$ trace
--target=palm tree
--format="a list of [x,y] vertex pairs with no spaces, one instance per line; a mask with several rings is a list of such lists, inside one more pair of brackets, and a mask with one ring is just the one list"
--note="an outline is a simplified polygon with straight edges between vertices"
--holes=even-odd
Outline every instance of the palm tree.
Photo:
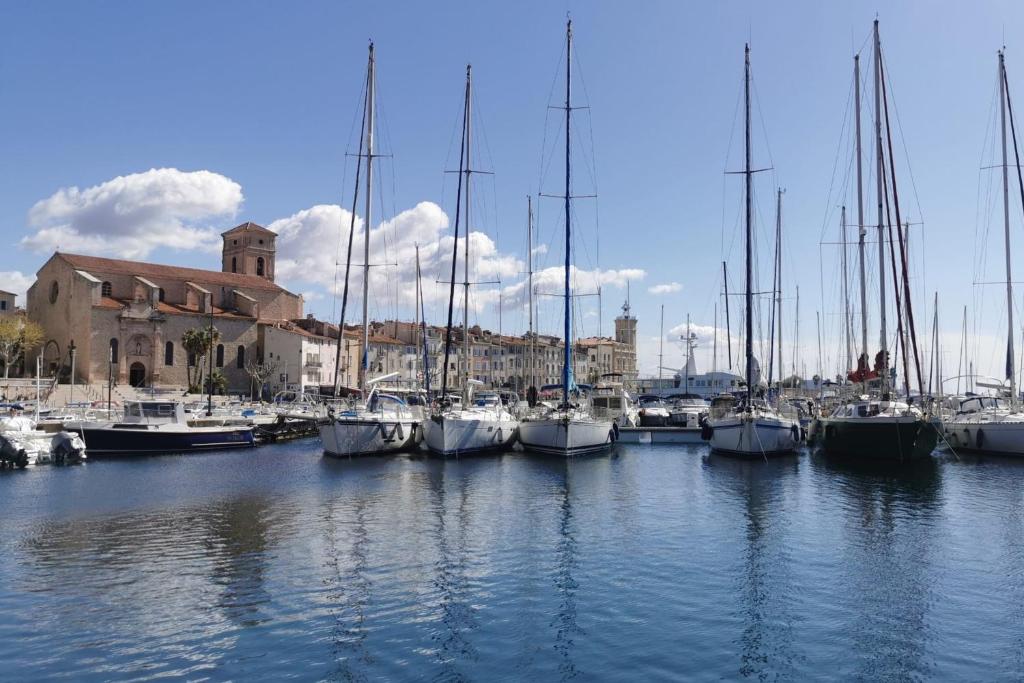
[[190,392],[195,393],[200,392],[203,384],[205,362],[206,354],[211,352],[220,339],[219,331],[215,327],[206,326],[197,328],[190,328],[183,333],[181,341],[183,347],[186,351],[190,360],[186,367],[187,377]]

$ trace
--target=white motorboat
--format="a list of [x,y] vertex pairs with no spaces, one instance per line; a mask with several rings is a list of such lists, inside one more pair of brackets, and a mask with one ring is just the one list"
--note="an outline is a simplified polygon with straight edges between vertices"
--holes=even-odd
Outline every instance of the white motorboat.
[[699,429],[702,421],[709,411],[709,402],[694,394],[686,394],[681,396],[669,398],[669,425],[675,427],[682,427],[690,429]]
[[26,416],[11,415],[0,419],[0,464],[22,468],[28,466],[48,464],[76,464],[86,459],[85,444],[78,434],[62,430],[56,431],[48,431],[40,430],[32,419]]
[[601,376],[601,381],[595,384],[591,392],[591,413],[595,418],[611,419],[620,429],[634,427],[639,424],[639,417],[636,405],[632,397],[625,389],[621,381],[622,373],[607,373]]

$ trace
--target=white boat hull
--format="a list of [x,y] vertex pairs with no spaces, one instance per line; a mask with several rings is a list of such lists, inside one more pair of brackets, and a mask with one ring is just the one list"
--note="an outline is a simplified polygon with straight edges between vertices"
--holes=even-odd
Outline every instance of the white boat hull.
[[610,448],[617,438],[617,432],[612,420],[585,419],[558,417],[523,420],[519,427],[519,440],[526,450],[539,453],[566,456],[582,455],[601,452]]
[[943,424],[946,441],[955,449],[983,453],[1024,456],[1024,420],[1018,419],[993,420],[970,418],[958,420],[954,418]]
[[771,416],[739,414],[725,417],[714,421],[710,444],[713,451],[724,454],[746,457],[759,457],[786,454],[794,451],[799,441],[800,427],[796,421],[777,416]]
[[491,451],[506,450],[512,446],[516,438],[518,423],[513,419],[502,419],[495,417],[469,417],[442,415],[422,421],[423,441],[430,452],[441,455],[463,455]]
[[404,418],[387,418],[353,417],[351,418],[339,418],[320,426],[319,431],[325,454],[334,457],[346,457],[392,453],[410,449],[416,444],[418,435],[418,425],[415,420]]

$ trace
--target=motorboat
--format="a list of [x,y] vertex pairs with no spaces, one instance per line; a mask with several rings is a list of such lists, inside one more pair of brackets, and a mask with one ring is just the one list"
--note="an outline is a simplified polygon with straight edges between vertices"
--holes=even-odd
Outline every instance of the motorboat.
[[28,416],[13,414],[0,419],[0,464],[20,468],[37,465],[52,464],[58,465],[77,464],[86,459],[85,444],[79,434],[63,430],[48,431],[37,428],[37,424]]
[[661,397],[653,395],[641,395],[638,399],[638,411],[639,425],[643,427],[664,427],[669,425],[670,417],[670,412]]
[[194,426],[190,424],[183,405],[180,401],[157,400],[133,401],[125,401],[123,417],[116,421],[98,421],[80,420],[65,423],[65,428],[81,435],[88,447],[89,454],[93,456],[163,454],[254,447],[255,441],[252,427],[244,425],[226,425]]
[[682,427],[692,429],[699,429],[703,418],[707,415],[710,405],[708,401],[696,394],[684,394],[680,396],[669,397],[669,416],[668,425],[675,427]]
[[625,390],[619,373],[607,373],[601,376],[600,381],[593,386],[590,393],[591,412],[594,417],[612,420],[620,429],[638,426],[640,420],[636,404],[629,392]]

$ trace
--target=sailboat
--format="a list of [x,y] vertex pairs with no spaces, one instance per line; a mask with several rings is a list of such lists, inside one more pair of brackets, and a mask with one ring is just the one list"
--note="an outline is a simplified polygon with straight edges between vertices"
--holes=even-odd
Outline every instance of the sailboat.
[[558,405],[527,416],[520,422],[519,439],[525,450],[546,454],[568,456],[597,453],[609,448],[617,438],[617,428],[612,420],[593,416],[586,396],[581,394],[575,384],[572,366],[572,345],[571,224],[571,90],[572,20],[567,22],[566,57],[565,140],[565,192],[564,197],[565,219],[564,304],[564,351],[562,371],[562,399]]
[[712,415],[707,424],[712,452],[743,457],[763,457],[793,453],[800,438],[800,427],[798,422],[780,414],[765,400],[755,395],[755,386],[758,382],[753,351],[753,251],[752,198],[751,137],[750,86],[750,66],[749,45],[745,45],[745,78],[744,82],[745,122],[745,249],[746,278],[745,285],[745,309],[746,396],[730,409]]
[[458,252],[460,213],[464,230],[464,287],[462,335],[464,346],[463,394],[461,404],[456,405],[449,400],[447,382],[448,373],[444,371],[442,391],[429,419],[422,423],[425,444],[430,452],[441,455],[460,455],[509,449],[516,438],[519,421],[503,403],[497,392],[474,392],[474,388],[483,384],[471,377],[470,339],[468,327],[470,243],[469,237],[470,183],[473,171],[471,167],[472,69],[467,65],[466,74],[465,97],[458,189],[456,197],[455,236],[452,257],[452,276],[450,280],[449,307],[446,334],[444,368],[448,368],[451,343],[454,300],[456,260]]
[[[889,353],[887,349],[885,271],[887,263],[892,263],[898,310],[900,298],[900,284],[895,277],[896,263],[895,252],[888,261],[884,245],[889,244],[892,252],[892,239],[886,236],[885,229],[892,224],[885,219],[891,189],[896,215],[896,230],[900,229],[899,207],[892,166],[886,171],[883,147],[883,120],[888,134],[887,104],[884,95],[879,24],[874,20],[875,141],[880,312],[880,350],[871,369],[868,364],[864,261],[865,227],[863,211],[860,123],[860,79],[859,56],[855,56],[855,89],[858,211],[859,239],[858,245],[862,310],[861,352],[857,368],[848,374],[852,382],[866,384],[870,380],[878,378],[879,392],[875,397],[866,393],[837,405],[829,416],[819,418],[813,428],[825,453],[858,458],[901,461],[929,455],[936,447],[939,432],[932,420],[918,407],[895,397],[890,386]],[[908,353],[901,314],[897,309],[899,336],[902,342],[906,391],[909,398],[909,353],[916,353],[916,341],[910,342],[915,349]],[[906,270],[907,258],[901,237],[900,249],[903,265],[903,294],[912,338],[913,326]]]
[[[363,275],[362,279],[363,349],[359,378],[363,398],[354,405],[340,411],[332,409],[328,414],[328,420],[318,428],[325,455],[336,457],[389,453],[404,450],[414,445],[418,437],[419,416],[401,397],[382,392],[381,383],[396,377],[398,372],[370,379],[369,352],[369,323],[368,308],[370,227],[372,223],[372,164],[374,159],[375,103],[375,68],[374,47],[371,42],[369,49],[364,106],[364,117],[358,157],[360,164],[365,158],[366,182],[365,193]],[[339,354],[344,341],[344,323],[349,286],[349,277],[356,205],[359,191],[359,170],[357,169],[352,211],[341,318],[339,326]],[[340,363],[336,365],[335,389],[338,389],[338,374]]]
[[1024,183],[1021,174],[1018,149],[1006,74],[1004,52],[998,52],[1002,154],[1002,172],[1006,284],[1008,327],[1007,334],[1006,377],[1008,385],[1009,401],[1001,397],[973,396],[960,400],[955,413],[944,421],[943,427],[947,441],[956,449],[995,454],[1024,455],[1024,413],[1017,402],[1016,372],[1014,362],[1014,317],[1012,276],[1011,269],[1009,173],[1007,149],[1007,122],[1009,117],[1019,188],[1024,198]]

